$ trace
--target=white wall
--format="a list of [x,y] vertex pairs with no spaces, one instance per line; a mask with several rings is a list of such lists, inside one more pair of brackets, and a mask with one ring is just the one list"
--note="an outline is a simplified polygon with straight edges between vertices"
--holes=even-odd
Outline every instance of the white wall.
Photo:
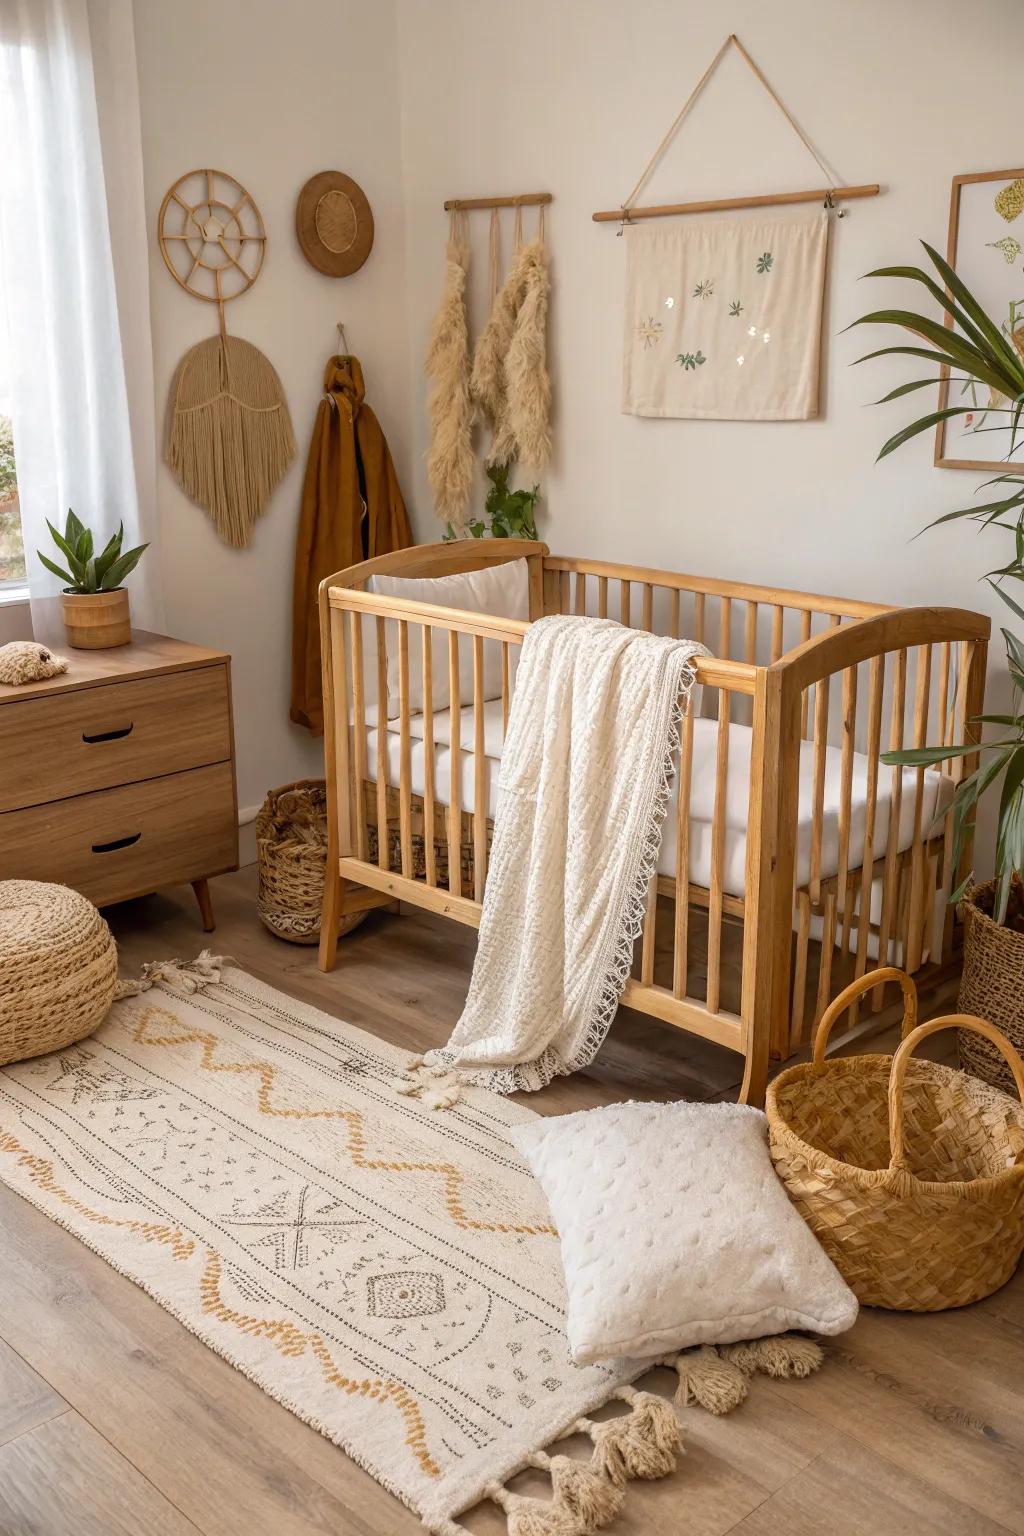
[[[147,209],[151,233],[151,290],[158,420],[163,431],[169,386],[175,365],[188,347],[216,329],[215,311],[184,294],[163,267],[155,236],[157,213],[166,188],[190,168],[211,165],[235,175],[254,195],[269,231],[265,269],[251,291],[227,308],[228,330],[260,346],[280,374],[299,445],[299,454],[244,551],[221,543],[207,514],[185,498],[165,465],[159,467],[159,495],[168,631],[232,652],[240,807],[252,807],[276,784],[321,771],[322,746],[288,721],[293,551],[305,459],[326,358],[337,349],[336,320],[345,320],[349,346],[363,359],[368,399],[381,421],[405,483],[410,450],[403,230],[394,4],[339,0],[135,0]],[[295,200],[307,177],[324,168],[344,169],[364,187],[375,217],[375,246],[363,269],[342,281],[316,273],[301,254],[294,233]]]
[[[271,236],[266,267],[254,290],[228,310],[229,328],[262,347],[281,373],[301,451],[246,552],[227,549],[161,465],[159,484],[169,629],[234,653],[241,804],[257,804],[267,787],[318,768],[319,748],[287,721],[292,551],[305,452],[335,319],[344,318],[394,453],[418,537],[437,537],[423,471],[426,431],[422,359],[441,280],[446,196],[548,188],[557,199],[548,214],[554,281],[551,339],[557,457],[545,481],[542,532],[554,549],[907,603],[945,602],[999,610],[976,580],[999,550],[963,526],[909,542],[926,520],[968,499],[980,475],[932,468],[930,435],[876,467],[873,458],[886,435],[908,418],[907,403],[865,408],[906,373],[897,365],[847,366],[875,337],[838,334],[857,313],[903,294],[900,285],[856,280],[874,265],[916,260],[920,236],[944,248],[950,176],[1019,162],[1020,7],[1016,0],[985,0],[968,11],[952,0],[735,0],[729,7],[683,0],[334,0],[135,0],[150,228],[165,188],[186,169],[212,161],[247,183],[260,204]],[[855,204],[833,231],[821,419],[810,423],[762,424],[638,420],[619,414],[624,243],[590,214],[620,202],[728,28],[735,29],[843,180],[882,182],[883,196]],[[728,56],[643,195],[653,201],[815,185],[820,175],[736,55]],[[293,233],[295,195],[308,175],[327,165],[349,171],[366,189],[375,213],[377,242],[364,270],[343,282],[320,277],[300,256]],[[152,242],[152,295],[158,412],[162,421],[171,374],[183,350],[210,331],[213,317],[172,283]],[[473,219],[475,323],[482,321],[486,282],[487,215]]]
[[[554,550],[903,603],[936,602],[999,610],[976,580],[1002,546],[982,543],[964,526],[908,542],[928,519],[968,500],[981,474],[933,469],[931,434],[875,467],[876,450],[925,395],[874,410],[865,407],[907,374],[897,363],[848,368],[851,359],[887,341],[874,332],[837,333],[854,317],[895,297],[906,305],[906,284],[856,281],[875,265],[916,262],[922,236],[944,251],[950,180],[954,173],[1020,164],[1020,74],[1024,53],[1019,0],[988,0],[967,10],[953,0],[735,0],[727,6],[680,0],[398,0],[402,125],[418,533],[433,536],[421,461],[426,439],[421,361],[441,279],[445,196],[548,189],[556,199],[548,215],[554,289],[551,340],[557,458],[546,480],[541,531]],[[620,415],[624,247],[613,225],[595,225],[591,213],[620,203],[729,29],[735,30],[815,144],[848,183],[880,182],[883,196],[854,204],[832,233],[821,419],[807,423],[770,424],[640,419]],[[820,172],[733,51],[688,118],[640,201],[659,202],[819,185]],[[487,214],[476,214],[472,226],[478,315],[486,284]]]

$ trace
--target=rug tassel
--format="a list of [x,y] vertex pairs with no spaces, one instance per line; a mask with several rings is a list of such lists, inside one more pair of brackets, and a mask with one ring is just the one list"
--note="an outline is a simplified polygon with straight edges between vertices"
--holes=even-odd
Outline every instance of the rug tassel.
[[824,1358],[822,1346],[815,1340],[797,1335],[779,1335],[723,1346],[720,1352],[724,1359],[738,1368],[748,1377],[759,1371],[775,1378],[806,1378],[820,1367]]
[[531,1464],[550,1473],[553,1490],[552,1506],[576,1520],[579,1529],[587,1533],[595,1532],[610,1523],[620,1513],[625,1497],[624,1489],[592,1464],[561,1454],[551,1456],[539,1451],[531,1460]]
[[222,967],[228,963],[228,956],[214,956],[209,949],[202,951],[193,962],[185,962],[175,959],[143,964],[141,978],[117,982],[114,1001],[138,995],[160,984],[191,994],[200,993],[206,986],[220,982]]
[[615,1395],[632,1406],[629,1413],[607,1421],[597,1422],[585,1418],[577,1421],[576,1428],[590,1436],[596,1446],[591,1466],[619,1487],[630,1478],[656,1479],[667,1475],[674,1470],[681,1447],[680,1429],[672,1404],[655,1394],[624,1387]]
[[806,1377],[819,1368],[824,1358],[822,1347],[814,1340],[796,1335],[780,1335],[720,1346],[702,1345],[663,1362],[676,1370],[680,1379],[674,1401],[680,1406],[697,1405],[716,1415],[726,1414],[741,1404],[748,1396],[748,1380],[759,1372],[778,1378]]
[[678,1373],[679,1382],[674,1401],[680,1406],[688,1406],[695,1403],[716,1416],[732,1412],[748,1395],[747,1377],[737,1364],[722,1358],[714,1346],[704,1345],[695,1350],[687,1351],[669,1362]]

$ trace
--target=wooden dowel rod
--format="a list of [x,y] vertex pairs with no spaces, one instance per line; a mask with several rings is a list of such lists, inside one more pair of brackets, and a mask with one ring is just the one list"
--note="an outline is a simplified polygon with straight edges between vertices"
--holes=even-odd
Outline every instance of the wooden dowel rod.
[[446,211],[468,211],[507,207],[519,207],[547,205],[553,201],[553,194],[545,192],[508,196],[446,199],[443,206]]
[[660,217],[813,202],[823,202],[830,191],[833,202],[870,197],[880,194],[880,184],[828,188],[820,188],[798,191],[643,207],[625,208],[595,212],[592,216],[595,222],[635,222],[640,220]]

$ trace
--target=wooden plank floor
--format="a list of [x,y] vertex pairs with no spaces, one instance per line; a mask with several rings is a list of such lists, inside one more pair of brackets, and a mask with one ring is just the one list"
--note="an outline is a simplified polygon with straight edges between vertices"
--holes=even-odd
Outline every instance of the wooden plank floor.
[[[332,1445],[273,1401],[190,1334],[146,1295],[55,1224],[0,1185],[0,1534],[10,1536],[413,1536],[420,1523]],[[673,1478],[632,1487],[615,1536],[882,1536],[983,1536],[1024,1531],[1024,1280],[1020,1275],[997,1295],[963,1312],[916,1317],[866,1311],[850,1333],[830,1347],[824,1370],[806,1383],[755,1382],[747,1405],[721,1421],[692,1408],[682,1414],[688,1453]],[[212,946],[263,980],[374,1033],[420,1050],[445,1038],[460,1010],[472,961],[473,934],[423,914],[373,915],[341,945],[337,972],[321,977],[312,950],[281,944],[255,920],[253,869],[213,882],[218,924]],[[556,1112],[634,1097],[721,1097],[735,1093],[737,1058],[637,1015],[621,1015],[592,1069],[531,1098],[535,1109]],[[204,944],[189,890],[156,895],[109,911],[127,975],[145,959],[193,956]],[[504,1516],[487,1504],[466,1520],[479,1536],[504,1534]],[[547,1493],[547,1481],[529,1473],[515,1482],[522,1491]]]

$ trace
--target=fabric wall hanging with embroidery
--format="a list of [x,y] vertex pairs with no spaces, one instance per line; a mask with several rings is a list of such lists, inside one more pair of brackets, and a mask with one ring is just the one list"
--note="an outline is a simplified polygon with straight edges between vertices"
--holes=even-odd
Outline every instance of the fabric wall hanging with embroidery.
[[639,416],[747,420],[801,420],[818,414],[820,337],[829,218],[824,212],[811,219],[703,221],[663,230],[628,227],[622,411]]

